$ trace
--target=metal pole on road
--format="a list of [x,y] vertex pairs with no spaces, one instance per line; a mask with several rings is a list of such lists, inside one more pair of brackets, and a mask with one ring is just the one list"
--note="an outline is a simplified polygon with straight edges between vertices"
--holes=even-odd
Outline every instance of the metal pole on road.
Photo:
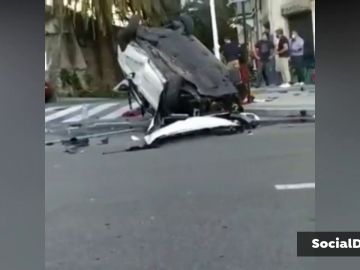
[[248,40],[247,33],[246,16],[245,7],[245,1],[243,1],[241,2],[242,12],[243,25],[244,41],[246,50],[247,52],[247,44]]
[[259,4],[258,0],[255,0],[255,8],[254,21],[256,32],[256,40],[258,41],[260,39],[259,26],[259,16],[258,12],[259,8]]
[[217,59],[221,59],[220,53],[220,49],[218,37],[218,31],[216,17],[215,0],[210,0],[210,10],[211,14],[212,30],[213,39],[214,49],[214,53]]

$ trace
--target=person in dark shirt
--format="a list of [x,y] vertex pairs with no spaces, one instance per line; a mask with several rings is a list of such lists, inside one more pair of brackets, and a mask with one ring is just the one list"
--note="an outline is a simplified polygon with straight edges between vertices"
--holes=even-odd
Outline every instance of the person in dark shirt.
[[266,85],[269,85],[270,71],[271,73],[272,66],[270,61],[274,56],[274,45],[269,39],[268,33],[264,32],[261,39],[255,44],[254,49],[254,55],[257,61],[257,68],[258,74],[257,83],[257,87],[260,87],[263,80],[265,80]]
[[276,35],[279,41],[278,42],[277,48],[276,52],[278,56],[278,70],[281,74],[283,85],[282,83],[281,87],[290,87],[291,78],[289,66],[289,59],[290,55],[289,48],[289,42],[288,38],[284,35],[283,29],[279,29],[277,30],[276,31]]
[[225,60],[229,69],[235,69],[239,70],[240,64],[239,65],[239,60],[241,53],[240,45],[237,42],[233,41],[229,38],[225,38],[224,40],[223,53]]
[[240,103],[249,102],[253,100],[250,92],[249,81],[248,76],[249,78],[249,70],[248,72],[246,57],[244,51],[244,44],[242,45],[235,41],[233,41],[229,38],[227,36],[224,40],[224,44],[222,49],[222,53],[226,62],[227,66],[230,71],[230,74],[237,74],[237,76],[233,75],[234,78],[238,76],[240,80],[235,84],[239,92]]

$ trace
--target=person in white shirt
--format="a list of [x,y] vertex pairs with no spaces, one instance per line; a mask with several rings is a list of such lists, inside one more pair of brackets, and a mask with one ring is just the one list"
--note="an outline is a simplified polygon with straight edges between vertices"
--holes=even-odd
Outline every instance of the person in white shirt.
[[290,54],[291,64],[295,70],[296,75],[298,82],[295,84],[302,85],[304,84],[304,67],[303,63],[304,49],[304,40],[299,36],[298,32],[294,30],[292,32],[290,44]]

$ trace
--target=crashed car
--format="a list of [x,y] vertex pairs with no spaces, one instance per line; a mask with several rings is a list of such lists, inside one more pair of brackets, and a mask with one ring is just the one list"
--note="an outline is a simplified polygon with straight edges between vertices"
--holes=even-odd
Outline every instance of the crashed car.
[[[213,134],[221,135],[241,133],[246,130],[250,132],[260,124],[292,123],[298,121],[310,121],[304,116],[292,119],[261,119],[253,113],[245,112],[241,106],[239,88],[242,84],[239,72],[231,72],[202,44],[192,34],[193,24],[191,19],[185,15],[162,27],[154,28],[141,25],[139,17],[133,17],[126,28],[120,30],[117,38],[118,62],[125,76],[124,80],[114,87],[115,92],[126,91],[128,94],[130,110],[133,114],[133,104],[135,103],[143,116],[143,119],[130,122],[125,121],[106,123],[86,121],[63,131],[65,137],[45,142],[48,146],[60,143],[65,146],[67,153],[78,153],[81,148],[88,147],[90,139],[102,138],[100,144],[108,144],[110,136],[132,133],[131,138],[136,144],[128,147],[125,151],[129,151],[154,148],[170,140],[188,135]],[[124,151],[111,150],[102,154],[111,154]]]
[[[241,103],[237,86],[241,85],[241,80],[239,72],[232,72],[207,49],[197,38],[192,35],[193,23],[190,17],[182,16],[162,27],[148,27],[141,24],[139,17],[134,16],[130,21],[127,27],[120,30],[117,37],[117,60],[125,76],[124,80],[114,87],[115,92],[125,91],[128,93],[130,110],[135,102],[143,115],[150,115],[149,120],[146,125],[144,137],[140,138],[132,135],[132,141],[139,141],[139,149],[158,147],[160,143],[170,138],[209,132],[213,133],[230,134],[242,132],[246,129],[254,129],[259,123],[260,118],[253,114],[244,112]],[[113,131],[99,134],[85,135],[78,130],[79,136],[46,143],[49,145],[59,143],[76,148],[80,145],[88,145],[89,138],[103,137],[115,135]],[[120,129],[117,134],[131,132],[135,129],[125,130]],[[91,129],[90,125],[86,127],[87,132]],[[134,148],[129,149],[138,149],[137,144]]]
[[45,53],[45,89],[45,103],[47,103],[55,100],[55,96],[56,98],[55,92],[52,86],[48,77],[49,77],[49,65],[46,52]]
[[126,78],[115,87],[114,91],[121,91],[125,90],[130,93],[130,97],[135,99],[139,104],[144,112],[149,112],[155,116],[154,126],[160,126],[169,121],[195,116],[200,116],[224,112],[235,113],[243,112],[237,86],[242,84],[239,72],[230,72],[197,38],[192,35],[193,29],[193,22],[191,17],[185,15],[162,27],[149,27],[141,25],[139,17],[135,16],[131,19],[127,27],[120,30],[117,37],[118,53],[118,62]]

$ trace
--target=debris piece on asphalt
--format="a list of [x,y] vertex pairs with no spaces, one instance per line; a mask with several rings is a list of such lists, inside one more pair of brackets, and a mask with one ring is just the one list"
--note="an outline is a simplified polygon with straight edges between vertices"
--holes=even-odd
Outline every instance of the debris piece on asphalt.
[[101,139],[101,144],[106,145],[104,144],[109,144],[109,137],[105,137],[107,138]]
[[140,138],[136,136],[132,135],[131,138],[132,141],[140,141]]

